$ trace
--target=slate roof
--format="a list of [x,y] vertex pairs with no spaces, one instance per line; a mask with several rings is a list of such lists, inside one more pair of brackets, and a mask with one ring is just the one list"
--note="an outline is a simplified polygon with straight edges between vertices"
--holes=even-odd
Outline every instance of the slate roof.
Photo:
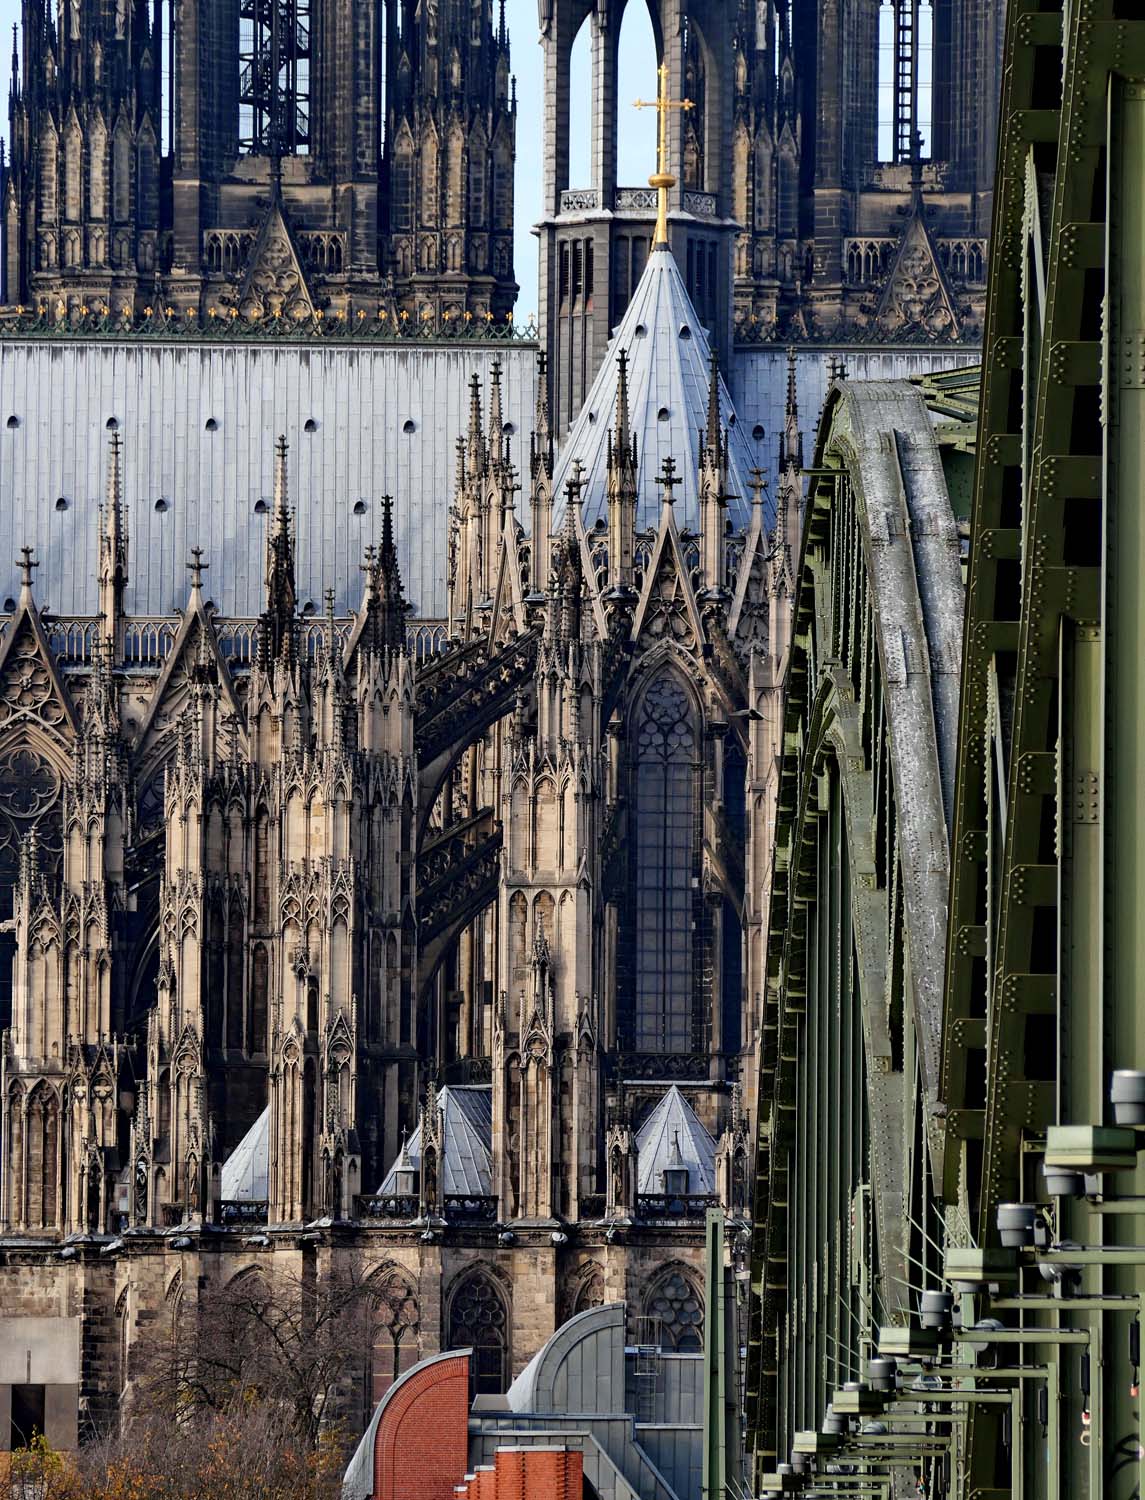
[[[437,1097],[438,1108],[444,1112],[445,1153],[443,1191],[445,1195],[486,1196],[492,1192],[492,1090],[486,1085],[447,1086],[440,1088]],[[419,1171],[421,1158],[421,1130],[420,1124],[405,1144],[405,1150],[414,1169]],[[393,1193],[398,1164],[395,1160],[378,1190],[379,1195]]]
[[663,1191],[662,1174],[666,1168],[684,1166],[689,1169],[689,1193],[710,1194],[715,1192],[715,1142],[677,1086],[673,1085],[654,1108],[637,1132],[637,1192],[655,1194]]
[[269,1104],[222,1166],[220,1181],[220,1197],[226,1201],[266,1201],[269,1196],[268,1182],[270,1109]]
[[[584,405],[561,448],[554,480],[554,518],[559,521],[564,511],[565,486],[576,460],[583,464],[585,485],[582,509],[586,530],[607,513],[605,488],[608,434],[614,425],[620,350],[627,350],[630,424],[637,443],[639,490],[636,530],[654,529],[660,517],[661,495],[655,479],[666,457],[673,457],[683,481],[675,495],[677,521],[681,529],[699,529],[698,475],[701,431],[706,425],[710,371],[710,345],[670,249],[654,248],[630,303],[616,331]],[[746,527],[750,517],[750,470],[763,459],[739,425],[731,398],[721,376],[720,383],[720,414],[729,439],[729,519],[737,531]]]

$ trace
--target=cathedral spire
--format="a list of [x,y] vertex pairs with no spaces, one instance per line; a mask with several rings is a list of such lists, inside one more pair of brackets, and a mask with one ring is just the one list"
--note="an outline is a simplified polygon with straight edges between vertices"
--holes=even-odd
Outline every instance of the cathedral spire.
[[790,466],[802,468],[802,436],[799,428],[796,371],[796,352],[793,346],[787,349],[787,377],[784,433],[780,449],[780,469]]
[[618,378],[614,429],[609,434],[606,467],[606,483],[608,510],[610,587],[619,602],[634,594],[633,584],[635,519],[638,494],[638,471],[635,441],[630,432],[628,381],[628,352],[622,348],[617,354]]
[[726,594],[725,578],[726,566],[725,536],[728,493],[728,447],[720,416],[720,379],[716,352],[713,348],[710,357],[709,390],[706,428],[701,440],[701,458],[699,480],[701,551],[701,570],[706,598],[714,602]]
[[370,644],[377,650],[401,650],[405,644],[405,619],[409,606],[405,602],[394,537],[392,514],[393,501],[391,496],[382,496],[383,522],[381,543],[376,553],[371,549],[367,556],[369,635]]
[[486,466],[485,461],[486,450],[483,434],[482,408],[479,376],[474,372],[470,382],[470,405],[466,453],[468,473],[471,479],[475,479],[484,474]]
[[504,433],[504,422],[502,396],[502,367],[499,359],[495,359],[491,368],[491,386],[489,432],[489,449],[493,466],[500,469],[507,457]]
[[124,591],[127,583],[128,543],[123,506],[122,467],[122,442],[118,432],[112,432],[109,448],[105,502],[100,515],[99,570],[99,603],[102,637],[112,648],[115,660],[120,659],[122,651]]
[[623,453],[629,444],[629,428],[628,353],[626,349],[621,349],[618,353],[618,381],[616,411],[615,440],[617,448]]
[[707,418],[705,441],[709,452],[713,452],[718,456],[722,443],[722,433],[720,411],[720,381],[717,352],[713,346],[710,355],[710,367]]
[[276,446],[273,517],[267,545],[266,586],[266,608],[260,622],[259,639],[259,663],[268,671],[276,661],[293,668],[296,658],[296,609],[297,599],[292,528],[288,502],[288,446],[284,436],[280,436]]
[[542,351],[537,357],[537,386],[534,423],[531,446],[531,470],[533,477],[537,477],[538,469],[543,465],[551,477],[553,466],[553,437],[551,419],[549,387],[546,355]]

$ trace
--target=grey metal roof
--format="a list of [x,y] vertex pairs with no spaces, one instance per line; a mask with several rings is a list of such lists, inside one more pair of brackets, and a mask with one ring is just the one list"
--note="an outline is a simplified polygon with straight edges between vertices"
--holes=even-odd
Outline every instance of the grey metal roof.
[[689,1193],[708,1194],[715,1192],[715,1142],[677,1086],[672,1085],[637,1131],[637,1190],[642,1193],[659,1193],[663,1191],[662,1175],[666,1168],[683,1166],[689,1169]]
[[[806,455],[810,459],[815,433],[831,379],[831,366],[842,360],[850,382],[901,380],[977,364],[982,356],[977,349],[954,351],[915,347],[866,349],[851,347],[798,348],[795,355],[799,425],[804,434]],[[757,425],[765,430],[765,437],[750,445],[773,481],[777,470],[779,442],[785,419],[787,352],[782,344],[737,347],[730,365],[730,383],[741,431],[749,440]]]
[[445,616],[449,508],[454,495],[455,440],[467,430],[470,376],[477,373],[487,394],[493,361],[502,362],[503,420],[512,426],[511,457],[525,462],[535,406],[535,346],[371,347],[61,342],[0,340],[0,598],[18,595],[16,559],[23,544],[33,545],[40,561],[35,598],[58,615],[92,615],[97,609],[98,507],[104,495],[109,421],[115,420],[124,442],[123,481],[131,549],[125,610],[135,616],[165,615],[186,605],[188,551],[202,545],[210,569],[204,586],[224,617],[254,617],[262,610],[266,516],[255,507],[272,495],[275,438],[284,433],[290,444],[290,495],[296,512],[298,595],[321,611],[326,588],[334,588],[339,612],[361,604],[363,549],[381,537],[380,495],[392,494],[400,565],[407,596],[424,619]]
[[624,1302],[614,1302],[582,1311],[563,1323],[527,1364],[508,1389],[507,1402],[512,1411],[535,1413],[588,1413],[603,1414],[625,1410],[626,1393],[624,1361],[626,1316]]
[[[673,457],[683,481],[675,496],[680,529],[699,528],[698,475],[701,431],[706,425],[710,371],[710,345],[670,249],[658,246],[652,253],[579,415],[561,449],[555,474],[554,511],[556,521],[563,514],[565,487],[576,459],[583,465],[586,486],[581,509],[588,528],[606,512],[607,435],[615,421],[619,350],[627,350],[631,433],[636,437],[639,469],[638,531],[656,527],[662,498],[655,481],[665,458]],[[730,395],[720,378],[720,413],[729,438],[729,518],[736,529],[746,528],[750,515],[750,469],[766,460],[766,439],[754,440],[738,421]]]
[[269,1104],[222,1166],[220,1178],[220,1197],[226,1201],[250,1201],[263,1202],[268,1199],[269,1139],[270,1109]]
[[[437,1094],[437,1107],[444,1112],[445,1153],[443,1191],[446,1195],[487,1196],[492,1192],[492,1091],[488,1085],[446,1085]],[[421,1129],[420,1124],[405,1144],[404,1148],[414,1169],[421,1169]],[[379,1195],[395,1192],[394,1180],[399,1165],[395,1160],[378,1190]]]

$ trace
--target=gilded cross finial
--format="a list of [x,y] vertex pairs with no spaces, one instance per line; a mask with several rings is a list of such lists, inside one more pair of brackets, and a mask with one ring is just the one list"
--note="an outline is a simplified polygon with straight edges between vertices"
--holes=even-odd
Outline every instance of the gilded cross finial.
[[668,64],[662,63],[658,71],[659,83],[658,98],[654,101],[637,100],[633,103],[637,109],[652,108],[658,110],[658,152],[657,171],[649,179],[649,185],[656,189],[658,194],[658,207],[654,246],[668,244],[667,218],[668,208],[668,192],[676,184],[676,177],[669,171],[668,154],[668,117],[671,110],[687,111],[695,107],[691,99],[673,100],[669,96]]

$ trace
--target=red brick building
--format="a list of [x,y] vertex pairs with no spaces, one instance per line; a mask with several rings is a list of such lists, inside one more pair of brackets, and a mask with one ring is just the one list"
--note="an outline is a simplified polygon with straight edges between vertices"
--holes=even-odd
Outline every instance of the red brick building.
[[494,1466],[483,1466],[454,1489],[454,1500],[581,1500],[585,1493],[582,1453],[562,1448],[504,1448],[497,1451]]

